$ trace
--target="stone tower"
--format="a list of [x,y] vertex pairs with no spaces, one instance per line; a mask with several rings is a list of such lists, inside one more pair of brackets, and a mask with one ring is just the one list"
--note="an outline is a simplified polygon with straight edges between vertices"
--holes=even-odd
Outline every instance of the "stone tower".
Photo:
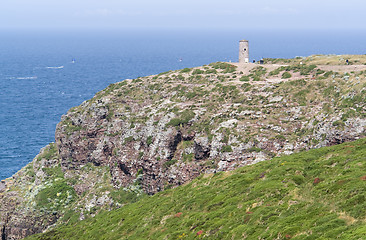
[[248,40],[240,40],[239,45],[239,63],[249,63],[249,44]]

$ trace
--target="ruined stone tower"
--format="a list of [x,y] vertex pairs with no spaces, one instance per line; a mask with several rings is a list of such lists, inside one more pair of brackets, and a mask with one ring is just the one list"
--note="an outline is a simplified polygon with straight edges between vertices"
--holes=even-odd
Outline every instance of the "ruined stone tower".
[[240,40],[239,45],[239,63],[249,63],[249,44],[248,40]]

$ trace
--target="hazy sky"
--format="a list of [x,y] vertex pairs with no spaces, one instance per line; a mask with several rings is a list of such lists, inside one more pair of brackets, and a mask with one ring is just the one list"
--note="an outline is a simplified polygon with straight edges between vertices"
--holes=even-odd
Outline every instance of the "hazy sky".
[[97,29],[134,28],[141,29],[146,28],[153,29],[157,28],[194,29],[278,29],[290,29],[294,28],[301,29],[366,29],[366,0],[360,0],[264,0],[56,0],[0,0],[0,29],[6,28],[11,29],[18,28],[22,29],[47,28],[57,29],[62,28],[80,28]]

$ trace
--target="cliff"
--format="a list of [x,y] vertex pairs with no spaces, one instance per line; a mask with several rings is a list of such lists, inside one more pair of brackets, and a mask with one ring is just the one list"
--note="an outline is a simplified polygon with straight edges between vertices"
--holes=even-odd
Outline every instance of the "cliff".
[[72,240],[89,239],[202,239],[283,239],[302,240],[317,239],[332,240],[336,239],[349,240],[364,239],[366,234],[366,203],[365,199],[366,169],[365,159],[366,151],[366,138],[339,145],[306,151],[239,168],[233,171],[204,174],[192,181],[179,187],[161,192],[152,196],[146,196],[138,202],[130,204],[120,209],[103,213],[97,216],[75,224],[58,227],[44,234],[34,235],[28,239],[41,240],[64,239]]
[[[94,216],[101,211],[114,209],[139,199],[145,194],[153,194],[185,183],[204,173],[226,171],[302,150],[327,146],[357,139],[365,136],[366,117],[366,60],[365,56],[312,56],[307,58],[285,59],[265,59],[265,65],[250,64],[216,63],[191,69],[184,69],[112,84],[93,98],[70,110],[62,118],[56,129],[55,142],[44,148],[34,160],[11,178],[0,183],[0,227],[2,239],[16,239],[43,231],[49,227],[66,222],[70,223]],[[350,65],[345,65],[345,59],[349,59]]]

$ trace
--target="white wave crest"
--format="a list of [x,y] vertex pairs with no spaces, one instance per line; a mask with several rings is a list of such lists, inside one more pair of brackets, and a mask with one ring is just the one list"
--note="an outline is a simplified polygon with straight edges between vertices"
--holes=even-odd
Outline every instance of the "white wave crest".
[[20,80],[30,80],[37,79],[37,76],[32,76],[30,77],[18,77],[15,79]]
[[45,67],[48,69],[62,69],[65,67],[63,66],[60,66],[56,67]]

